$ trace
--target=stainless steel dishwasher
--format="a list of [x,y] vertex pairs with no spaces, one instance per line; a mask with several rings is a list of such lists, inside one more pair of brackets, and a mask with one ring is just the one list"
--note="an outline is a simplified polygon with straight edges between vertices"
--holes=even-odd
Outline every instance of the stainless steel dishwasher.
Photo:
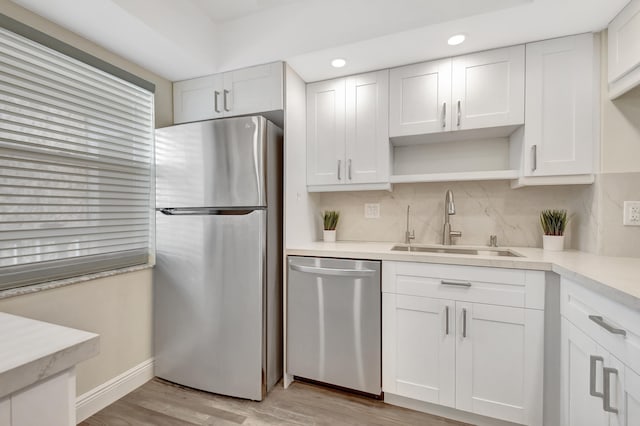
[[381,395],[381,300],[380,273],[381,263],[376,261],[288,256],[287,348],[287,372],[297,377],[325,383],[377,396]]

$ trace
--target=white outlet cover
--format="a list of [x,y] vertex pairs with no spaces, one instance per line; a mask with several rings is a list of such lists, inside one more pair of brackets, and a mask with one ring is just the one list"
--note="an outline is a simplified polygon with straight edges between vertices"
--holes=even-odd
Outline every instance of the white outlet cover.
[[623,225],[630,226],[640,226],[640,201],[625,201],[623,211],[624,211],[623,218]]
[[378,203],[373,203],[369,204],[368,203],[364,204],[364,217],[368,219],[376,219],[380,217],[380,204]]

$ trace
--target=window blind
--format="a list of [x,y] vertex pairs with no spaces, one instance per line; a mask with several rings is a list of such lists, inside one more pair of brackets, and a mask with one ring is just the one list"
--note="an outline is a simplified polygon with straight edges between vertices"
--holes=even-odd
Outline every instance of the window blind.
[[0,28],[0,289],[146,263],[149,259],[153,147],[153,93],[4,29]]

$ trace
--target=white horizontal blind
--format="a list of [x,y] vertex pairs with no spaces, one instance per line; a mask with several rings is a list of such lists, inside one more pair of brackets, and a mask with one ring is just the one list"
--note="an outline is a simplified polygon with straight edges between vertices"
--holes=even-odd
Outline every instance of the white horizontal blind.
[[148,262],[151,207],[151,167],[153,159],[153,93],[6,30],[0,28],[0,289],[144,263]]

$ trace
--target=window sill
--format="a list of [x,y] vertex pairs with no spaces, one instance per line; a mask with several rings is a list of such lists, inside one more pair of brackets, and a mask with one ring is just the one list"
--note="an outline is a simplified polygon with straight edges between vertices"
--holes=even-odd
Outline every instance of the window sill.
[[69,278],[14,288],[0,291],[0,300],[12,297],[24,295],[80,283],[102,278],[114,276],[138,271],[153,268],[154,264],[144,264],[118,269],[111,270]]

